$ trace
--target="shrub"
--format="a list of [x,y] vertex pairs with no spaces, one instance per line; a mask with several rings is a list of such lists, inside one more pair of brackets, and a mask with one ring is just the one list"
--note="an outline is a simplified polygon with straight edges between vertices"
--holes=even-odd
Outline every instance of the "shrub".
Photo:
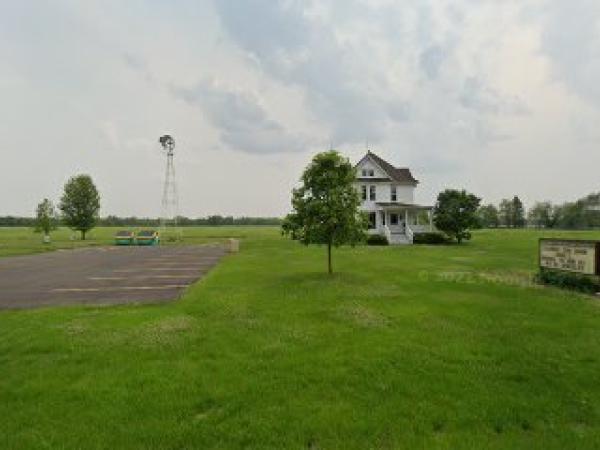
[[553,285],[565,289],[569,289],[591,294],[593,294],[600,291],[600,280],[596,277],[588,276],[576,273],[557,271],[556,270],[540,269],[535,278],[538,283]]
[[415,233],[413,237],[413,244],[445,244],[449,242],[449,239],[443,234],[439,232],[424,232],[420,233]]
[[366,241],[368,245],[381,246],[390,245],[386,236],[377,234],[373,234],[368,236]]

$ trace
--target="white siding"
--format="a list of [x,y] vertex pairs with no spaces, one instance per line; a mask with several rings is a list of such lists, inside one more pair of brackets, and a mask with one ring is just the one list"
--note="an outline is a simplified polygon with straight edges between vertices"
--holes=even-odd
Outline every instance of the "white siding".
[[[391,189],[392,183],[388,182],[377,182],[359,181],[355,185],[359,195],[362,195],[362,187],[363,185],[367,187],[367,200],[362,202],[361,209],[368,211],[376,210],[376,202],[391,202]],[[397,195],[396,202],[403,203],[407,203],[411,204],[414,203],[414,191],[415,187],[410,185],[396,185],[396,191]],[[376,200],[372,202],[369,198],[369,190],[370,186],[376,186]]]

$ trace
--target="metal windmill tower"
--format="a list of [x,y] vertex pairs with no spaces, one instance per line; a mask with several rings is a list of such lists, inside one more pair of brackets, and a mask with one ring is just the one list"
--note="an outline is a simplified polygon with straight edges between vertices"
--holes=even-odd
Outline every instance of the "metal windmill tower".
[[174,155],[175,141],[173,137],[169,135],[163,135],[158,139],[167,157],[167,160],[162,199],[160,223],[161,230],[164,234],[168,228],[175,232],[176,237],[180,237],[180,231],[178,228],[177,217],[179,213],[179,201],[175,174],[174,161]]

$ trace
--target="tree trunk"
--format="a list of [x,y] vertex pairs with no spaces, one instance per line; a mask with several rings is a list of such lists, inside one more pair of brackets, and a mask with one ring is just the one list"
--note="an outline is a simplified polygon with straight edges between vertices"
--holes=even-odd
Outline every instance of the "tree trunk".
[[85,241],[86,237],[86,232],[85,230],[81,230],[82,236],[82,240]]
[[331,242],[329,243],[328,244],[328,273],[331,274],[333,273],[332,266],[332,260],[331,256],[332,246]]

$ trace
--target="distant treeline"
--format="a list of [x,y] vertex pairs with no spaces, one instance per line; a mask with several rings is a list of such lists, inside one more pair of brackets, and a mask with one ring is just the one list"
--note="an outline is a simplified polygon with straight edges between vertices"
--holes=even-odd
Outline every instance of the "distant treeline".
[[[214,215],[203,218],[189,218],[181,216],[177,219],[179,225],[184,226],[213,226],[236,225],[280,225],[282,220],[275,217],[239,217]],[[154,218],[124,217],[111,216],[98,219],[97,226],[121,226],[158,227],[160,223],[160,219]],[[35,227],[35,218],[30,217],[0,216],[0,227]]]
[[488,204],[480,207],[478,214],[481,227],[488,228],[504,227],[511,228],[525,227],[565,229],[581,229],[600,228],[600,193],[595,193],[573,202],[557,204],[547,201],[535,203],[527,212],[518,196],[513,197],[513,199],[503,199],[498,206]]

